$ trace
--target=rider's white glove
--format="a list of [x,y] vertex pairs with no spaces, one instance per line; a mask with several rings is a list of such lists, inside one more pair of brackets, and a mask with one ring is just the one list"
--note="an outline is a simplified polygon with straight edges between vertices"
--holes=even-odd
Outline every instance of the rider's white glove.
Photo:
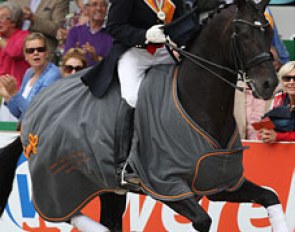
[[146,33],[146,43],[165,43],[166,41],[166,37],[163,30],[163,25],[159,24],[161,25],[155,25],[148,29]]

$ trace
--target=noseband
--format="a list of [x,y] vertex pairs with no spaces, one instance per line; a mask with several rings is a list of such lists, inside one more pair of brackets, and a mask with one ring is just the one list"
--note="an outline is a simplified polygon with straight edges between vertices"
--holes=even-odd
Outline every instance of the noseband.
[[265,28],[269,26],[269,22],[263,25],[259,22],[261,21],[256,21],[253,23],[237,18],[237,12],[236,16],[233,22],[233,26],[234,30],[231,36],[231,52],[234,62],[235,70],[225,66],[217,64],[213,62],[193,54],[182,49],[172,44],[168,41],[165,45],[173,50],[177,51],[180,55],[186,58],[195,64],[201,67],[228,84],[232,87],[242,92],[244,91],[244,87],[239,87],[226,79],[208,67],[207,68],[206,64],[213,67],[223,70],[227,71],[227,72],[235,75],[239,75],[242,79],[252,90],[257,96],[261,96],[253,83],[252,78],[247,77],[246,72],[249,69],[263,62],[268,61],[273,59],[269,52],[262,52],[245,62],[241,53],[241,48],[239,39],[237,31],[237,24],[244,24],[259,30],[265,31]]

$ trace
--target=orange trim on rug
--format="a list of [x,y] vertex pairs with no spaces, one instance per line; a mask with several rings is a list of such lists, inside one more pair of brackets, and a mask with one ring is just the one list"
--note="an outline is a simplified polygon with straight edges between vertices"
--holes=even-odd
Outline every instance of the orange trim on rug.
[[236,125],[236,128],[232,137],[230,141],[230,142],[227,147],[228,149],[232,149],[232,145],[233,146],[236,139],[238,135],[239,131],[238,132],[238,128]]
[[219,148],[219,145],[218,145],[208,137],[205,133],[195,126],[193,122],[186,116],[182,109],[179,105],[179,104],[176,94],[177,96],[176,90],[177,90],[176,86],[177,76],[178,70],[176,66],[174,73],[172,92],[173,96],[174,103],[178,111],[187,123],[196,131],[200,134],[215,148]]
[[40,216],[44,219],[48,221],[55,222],[63,222],[65,221],[71,216],[78,210],[80,209],[88,203],[93,198],[100,195],[101,193],[106,192],[114,192],[117,190],[100,190],[90,195],[81,203],[78,206],[63,217],[57,218],[53,218],[45,216],[39,208],[36,203],[34,199],[33,200],[35,208]]
[[231,192],[237,190],[237,188],[239,188],[241,184],[241,182],[245,179],[243,175],[238,182],[237,184],[236,184],[232,187],[226,190],[226,191]]
[[212,190],[202,191],[196,189],[194,185],[195,182],[198,176],[198,171],[200,164],[200,162],[204,159],[208,157],[217,155],[221,154],[226,155],[230,155],[236,152],[230,152],[218,151],[220,152],[215,152],[205,155],[200,158],[199,159],[196,165],[195,172],[195,173],[192,184],[192,188],[195,192],[199,192],[203,193],[207,192],[207,193],[216,191],[219,189],[217,188]]
[[140,181],[140,183],[141,187],[151,194],[152,195],[156,197],[156,198],[167,199],[174,199],[181,198],[193,195],[195,194],[192,192],[183,193],[178,195],[170,196],[162,195],[155,192],[150,189],[145,185],[144,185],[142,181]]

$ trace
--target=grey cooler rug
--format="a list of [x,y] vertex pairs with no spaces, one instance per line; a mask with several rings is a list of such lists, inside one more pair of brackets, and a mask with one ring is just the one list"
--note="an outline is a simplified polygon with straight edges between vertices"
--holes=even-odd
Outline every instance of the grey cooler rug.
[[[118,84],[115,81],[103,99],[93,97],[86,86],[77,78],[67,78],[57,82],[43,91],[35,97],[28,109],[22,124],[22,141],[25,148],[32,180],[33,198],[36,209],[43,218],[49,221],[66,221],[93,198],[103,192],[120,189],[115,180],[114,155],[114,136],[117,112],[121,98]],[[226,149],[221,149],[217,142],[193,121],[185,112],[177,98],[177,81],[173,66],[161,65],[150,70],[141,85],[138,103],[135,113],[135,124],[136,136],[133,142],[132,150],[128,161],[140,178],[143,191],[154,198],[163,201],[175,201],[195,195],[209,195],[230,188],[235,189],[243,182],[242,149],[237,129],[233,135]]]

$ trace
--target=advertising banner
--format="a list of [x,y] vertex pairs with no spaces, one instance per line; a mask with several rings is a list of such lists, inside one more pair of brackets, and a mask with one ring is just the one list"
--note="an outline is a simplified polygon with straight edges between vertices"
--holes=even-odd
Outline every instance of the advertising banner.
[[[286,215],[288,225],[291,232],[295,232],[295,143],[281,143],[269,145],[258,142],[248,142],[244,141],[242,145],[251,147],[244,154],[245,174],[246,178],[262,186],[270,188],[278,193]],[[66,223],[49,223],[40,218],[33,207],[30,177],[28,170],[28,165],[26,159],[22,156],[18,164],[17,172],[15,177],[13,190],[0,223],[0,232],[18,232],[22,231],[39,232],[76,232],[78,231]],[[166,206],[146,196],[134,194],[128,194],[128,202],[124,217],[124,232],[134,231],[153,232],[187,232],[191,227],[191,223],[185,218],[176,213]],[[211,202],[204,198],[199,202],[209,214],[213,220],[210,232],[272,232],[266,211],[263,207],[250,203],[245,203],[239,204],[223,202]],[[82,212],[99,221],[99,198],[97,196]],[[1,146],[12,139],[14,135],[6,133],[0,133]]]

